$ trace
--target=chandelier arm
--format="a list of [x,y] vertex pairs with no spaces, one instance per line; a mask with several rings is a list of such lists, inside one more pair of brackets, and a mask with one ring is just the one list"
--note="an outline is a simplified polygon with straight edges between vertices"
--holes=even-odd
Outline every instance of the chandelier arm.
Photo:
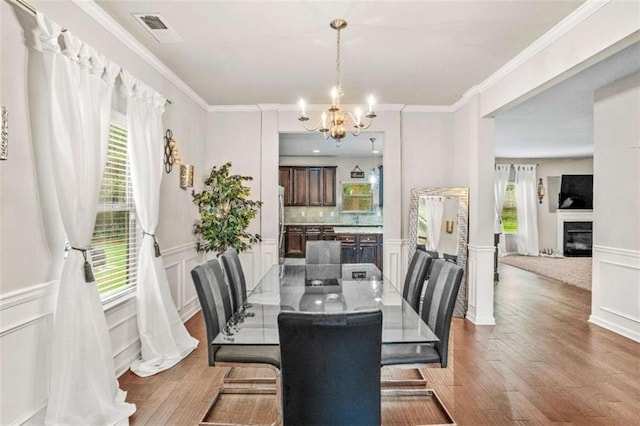
[[371,118],[369,118],[368,124],[365,126],[359,127],[362,129],[360,130],[365,130],[369,128],[372,124],[373,123],[373,119]]
[[306,121],[302,121],[303,126],[307,131],[312,132],[316,131],[321,128],[322,123],[321,119],[316,126],[312,128],[307,127],[307,126],[305,122]]

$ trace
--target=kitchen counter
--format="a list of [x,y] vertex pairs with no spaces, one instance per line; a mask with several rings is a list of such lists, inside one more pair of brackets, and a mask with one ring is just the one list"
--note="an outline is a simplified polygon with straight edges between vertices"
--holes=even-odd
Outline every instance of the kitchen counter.
[[333,231],[337,234],[383,234],[383,230],[382,226],[335,226]]
[[285,222],[284,226],[323,226],[346,227],[354,227],[358,228],[369,227],[382,227],[382,224],[359,224],[339,222],[321,222],[323,223],[317,222]]

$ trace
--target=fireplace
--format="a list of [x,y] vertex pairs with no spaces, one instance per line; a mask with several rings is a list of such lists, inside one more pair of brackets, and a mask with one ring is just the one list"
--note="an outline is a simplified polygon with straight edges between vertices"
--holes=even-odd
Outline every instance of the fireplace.
[[[577,249],[580,256],[591,256],[591,248],[592,244],[591,233],[593,218],[593,210],[582,210],[576,209],[572,210],[562,209],[557,210],[556,253],[567,256],[576,256],[575,251]],[[565,230],[565,223],[586,223],[586,225],[579,225],[577,229],[572,229],[578,233],[570,232],[571,239],[569,249],[572,253],[567,253]],[[586,245],[589,247],[588,252],[582,248]],[[572,226],[570,224],[570,231]]]
[[592,257],[592,222],[581,221],[579,222],[574,222],[566,221],[564,223],[563,244],[563,252],[565,257]]

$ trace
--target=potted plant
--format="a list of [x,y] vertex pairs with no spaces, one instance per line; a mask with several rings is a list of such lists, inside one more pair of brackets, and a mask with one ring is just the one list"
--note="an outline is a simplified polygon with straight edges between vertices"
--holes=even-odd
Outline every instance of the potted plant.
[[218,168],[214,166],[204,184],[204,189],[200,192],[192,191],[193,202],[199,207],[200,220],[194,225],[193,232],[201,238],[196,247],[199,252],[208,252],[213,251],[221,254],[229,248],[234,247],[240,252],[248,250],[252,244],[261,241],[261,235],[247,232],[247,228],[263,203],[259,201],[250,200],[250,188],[242,183],[253,180],[251,176],[230,175],[231,162],[229,162]]

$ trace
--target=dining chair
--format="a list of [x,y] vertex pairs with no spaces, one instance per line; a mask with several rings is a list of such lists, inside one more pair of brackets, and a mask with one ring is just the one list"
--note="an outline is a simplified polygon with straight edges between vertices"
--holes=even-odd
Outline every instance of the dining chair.
[[312,264],[341,264],[341,241],[306,241],[305,262],[307,265]]
[[[437,336],[439,341],[432,344],[398,344],[386,345],[382,347],[382,366],[399,365],[411,365],[440,364],[440,368],[446,368],[448,364],[448,344],[453,311],[463,275],[463,268],[453,263],[439,259],[434,261],[432,272],[426,288],[424,302],[422,307],[421,318]],[[426,380],[418,368],[420,379],[416,380],[384,380],[383,385],[395,384],[404,385],[426,384]]]
[[224,293],[225,284],[221,268],[218,262],[214,260],[197,266],[192,269],[191,273],[204,318],[207,335],[208,360],[209,366],[245,366],[260,367],[269,366],[276,369],[280,368],[280,356],[278,347],[273,345],[212,345],[213,341],[218,334],[223,331],[231,315]]
[[227,280],[229,284],[230,291],[233,309],[234,312],[237,312],[245,301],[247,296],[246,291],[246,281],[238,253],[235,248],[230,248],[220,255],[220,260],[222,263]]
[[324,313],[281,312],[278,317],[281,358],[281,388],[283,425],[381,425],[380,360],[382,325],[382,312],[378,310],[357,312],[328,314]]
[[[223,315],[220,319],[221,328],[230,321],[234,314],[231,302],[229,283],[224,280],[221,267],[217,259],[210,259],[206,264],[208,268],[206,272],[212,274],[210,280],[218,291],[219,297],[216,297],[218,314],[222,311]],[[236,377],[233,375],[235,367],[230,367],[224,377],[224,383],[245,383],[268,384],[276,384],[276,378],[263,376],[257,377]],[[278,350],[277,346],[265,346],[257,346],[253,349],[259,351],[265,351],[272,357],[273,352]]]
[[[427,250],[425,245],[423,244],[420,244],[416,245],[416,250],[420,250],[430,255],[432,258],[434,260],[439,258],[439,254],[438,251],[435,251]],[[432,262],[427,272],[427,280],[429,279],[431,271],[431,269],[433,266],[433,262]]]
[[458,256],[456,255],[449,254],[445,253],[443,253],[443,256],[444,260],[452,263],[457,264],[457,260]]
[[413,256],[406,275],[403,288],[403,297],[417,313],[419,312],[420,300],[424,284],[427,277],[427,272],[429,271],[432,259],[427,253],[416,249]]

